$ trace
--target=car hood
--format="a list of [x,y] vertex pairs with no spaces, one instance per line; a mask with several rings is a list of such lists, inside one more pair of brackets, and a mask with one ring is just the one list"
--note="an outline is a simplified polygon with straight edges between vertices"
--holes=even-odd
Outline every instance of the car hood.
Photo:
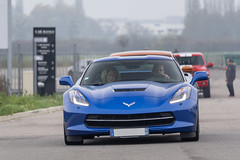
[[179,83],[168,83],[146,82],[142,81],[144,82],[117,82],[106,84],[102,86],[89,86],[85,87],[92,98],[99,100],[110,98],[125,97],[158,97],[158,98],[166,96],[175,92],[179,85]]
[[[80,91],[85,97],[89,103],[92,109],[91,110],[92,113],[97,113],[104,110],[111,111],[111,110],[115,112],[120,114],[131,113],[132,110],[135,113],[140,113],[145,112],[146,108],[147,108],[153,111],[157,111],[155,109],[161,106],[162,111],[166,110],[167,112],[169,109],[168,105],[169,101],[178,89],[184,86],[189,85],[187,82],[181,83],[183,82],[177,83],[160,83],[147,81],[143,81],[139,82],[134,81],[132,82],[117,82],[106,84],[102,86],[80,86]],[[77,89],[76,87],[72,89]]]

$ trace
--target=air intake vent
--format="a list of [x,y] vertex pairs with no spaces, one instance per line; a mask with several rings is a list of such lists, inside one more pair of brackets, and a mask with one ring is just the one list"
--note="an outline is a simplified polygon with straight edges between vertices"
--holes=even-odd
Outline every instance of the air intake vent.
[[130,88],[128,89],[114,89],[115,92],[124,92],[137,91],[145,91],[146,88]]
[[87,115],[86,119],[85,120],[85,124],[90,127],[107,127],[111,128],[120,127],[131,127],[150,126],[155,126],[170,125],[174,123],[175,122],[175,118],[172,112],[158,112],[158,113],[154,113],[136,114],[114,114],[116,115],[110,114],[93,114]]

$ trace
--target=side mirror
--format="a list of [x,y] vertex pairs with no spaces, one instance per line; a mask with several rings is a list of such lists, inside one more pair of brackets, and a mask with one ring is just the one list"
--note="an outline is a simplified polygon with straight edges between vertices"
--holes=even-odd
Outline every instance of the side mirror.
[[190,66],[183,66],[182,69],[183,72],[191,73],[193,70],[194,69]]
[[71,76],[62,76],[64,77],[60,77],[59,84],[62,85],[69,85],[71,87],[74,85],[72,80]]
[[207,72],[203,71],[199,72],[195,72],[194,76],[193,77],[191,82],[189,83],[192,85],[194,85],[195,82],[204,80],[208,80],[208,76]]
[[209,68],[213,67],[213,62],[209,62],[208,65]]

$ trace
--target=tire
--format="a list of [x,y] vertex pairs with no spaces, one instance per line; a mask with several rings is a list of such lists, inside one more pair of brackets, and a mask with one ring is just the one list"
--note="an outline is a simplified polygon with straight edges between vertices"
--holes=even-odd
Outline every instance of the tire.
[[[63,128],[64,128],[64,141],[66,145],[82,145],[84,141],[82,137],[81,136],[77,136],[77,141],[71,141],[73,140],[69,141],[68,138],[69,138],[66,134],[65,128],[65,124]],[[72,135],[71,137],[73,137]]]
[[208,82],[208,86],[203,88],[203,94],[205,98],[210,98],[211,97],[210,92],[210,79]]
[[186,132],[180,133],[181,142],[182,141],[198,141],[199,139],[200,128],[199,123],[199,110],[198,108],[197,115],[197,120],[196,125],[197,123],[196,130],[195,132]]

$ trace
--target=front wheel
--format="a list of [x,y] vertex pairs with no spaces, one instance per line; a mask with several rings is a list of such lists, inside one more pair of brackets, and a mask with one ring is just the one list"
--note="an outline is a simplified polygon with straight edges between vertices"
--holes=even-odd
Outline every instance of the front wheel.
[[199,139],[199,124],[198,124],[196,132],[186,132],[180,133],[181,141],[198,141]]
[[82,137],[83,136],[67,136],[66,133],[65,128],[65,124],[63,128],[64,128],[64,141],[66,145],[82,145],[84,141]]
[[194,132],[184,132],[180,133],[181,142],[182,141],[198,141],[199,139],[200,128],[199,125],[199,110],[197,113],[196,131]]
[[203,94],[205,98],[210,98],[211,97],[210,92],[210,79],[208,82],[208,86],[203,88]]

